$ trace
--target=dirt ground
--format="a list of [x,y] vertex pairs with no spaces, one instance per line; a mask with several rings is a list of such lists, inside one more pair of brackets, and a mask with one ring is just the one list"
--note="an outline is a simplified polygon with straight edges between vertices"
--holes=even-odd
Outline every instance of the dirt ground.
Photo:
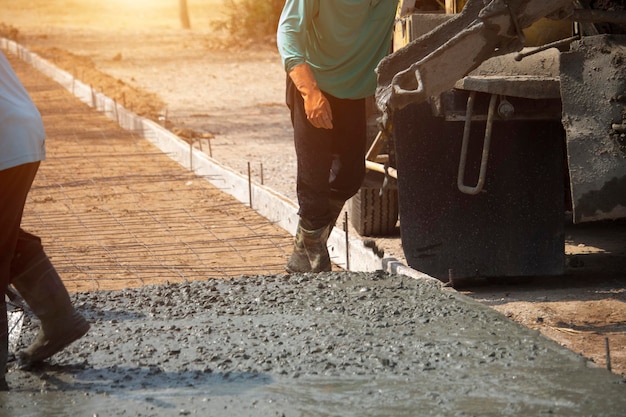
[[[218,0],[196,1],[191,9],[192,30],[179,30],[176,9],[166,9],[164,0],[148,3],[115,1],[102,5],[97,1],[65,2],[36,0],[17,3],[1,0],[3,36],[14,37],[20,42],[138,113],[160,121],[182,136],[205,144],[213,157],[244,173],[249,162],[256,178],[289,197],[294,199],[293,176],[295,168],[288,114],[283,102],[284,75],[274,45],[259,45],[252,48],[228,44],[223,35],[214,31],[209,23],[219,18],[224,3]],[[626,376],[626,277],[623,271],[624,241],[624,224],[603,226],[611,241],[578,240],[587,230],[578,228],[568,238],[568,275],[557,278],[537,278],[524,283],[490,284],[461,289],[464,293],[593,360],[600,366],[606,366],[607,339],[613,371]],[[388,256],[402,257],[397,237],[380,242]]]

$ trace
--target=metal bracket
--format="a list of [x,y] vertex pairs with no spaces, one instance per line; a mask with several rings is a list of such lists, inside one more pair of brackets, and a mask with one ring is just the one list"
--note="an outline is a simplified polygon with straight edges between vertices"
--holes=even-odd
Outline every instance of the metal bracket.
[[484,137],[479,176],[476,186],[471,186],[465,185],[465,172],[471,127],[472,115],[476,92],[472,91],[468,98],[462,145],[457,180],[458,189],[465,194],[476,195],[483,191],[484,187],[492,133],[492,129],[496,111],[497,95],[491,95]]

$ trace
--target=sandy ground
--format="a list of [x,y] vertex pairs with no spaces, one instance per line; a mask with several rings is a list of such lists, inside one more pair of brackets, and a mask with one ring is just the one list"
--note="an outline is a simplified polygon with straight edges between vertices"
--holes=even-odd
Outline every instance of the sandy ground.
[[[33,1],[18,8],[10,2],[0,2],[6,9],[2,22],[18,28],[18,40],[111,96],[122,92],[118,100],[137,112],[160,120],[182,135],[197,139],[210,140],[210,151],[215,158],[242,172],[246,172],[248,162],[259,182],[263,165],[263,182],[293,199],[293,175],[295,168],[288,114],[283,104],[284,75],[277,53],[270,44],[252,49],[238,48],[223,49],[220,40],[204,22],[189,31],[178,30],[176,19],[166,20],[158,16],[116,14],[103,10],[95,17],[75,6],[76,15],[54,18],[53,2],[46,2],[40,10]],[[617,244],[605,250],[602,244],[594,245],[578,241],[576,236],[569,236],[570,249],[575,252],[573,273],[560,279],[539,278],[526,285],[485,286],[468,290],[467,294],[530,327],[538,329],[574,351],[581,352],[604,367],[606,358],[605,339],[609,339],[612,348],[613,370],[626,373],[625,327],[626,310],[623,269],[613,261],[624,254],[623,234],[617,234]],[[597,268],[595,263],[613,266],[610,274],[597,275],[592,281],[575,272]],[[395,243],[381,243],[388,255],[403,258],[395,237]],[[590,256],[598,253],[605,255],[598,261]],[[113,88],[108,83],[107,74],[113,79]],[[134,103],[134,97],[149,97]]]

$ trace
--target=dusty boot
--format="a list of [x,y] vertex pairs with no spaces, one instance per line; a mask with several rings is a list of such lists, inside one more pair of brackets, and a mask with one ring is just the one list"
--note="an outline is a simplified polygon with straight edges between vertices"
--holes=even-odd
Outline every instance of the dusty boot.
[[320,272],[331,271],[332,268],[326,243],[329,235],[329,226],[327,225],[321,228],[312,230],[307,229],[301,225],[300,227],[302,235],[302,239],[304,246],[311,268],[310,272]]
[[41,250],[33,256],[32,252],[17,252],[11,267],[12,284],[20,294],[40,321],[40,330],[34,342],[25,351],[18,353],[18,358],[22,366],[26,366],[45,360],[84,335],[91,327],[84,317],[72,306],[69,294],[53,266],[44,252]]
[[327,225],[318,229],[311,230],[305,226],[309,223],[301,217],[296,234],[293,252],[285,268],[289,273],[308,272],[322,272],[331,270],[331,264],[326,244],[329,234],[329,226]]
[[[8,391],[9,389],[5,377],[8,355],[8,327],[6,310],[6,306],[4,301],[0,303],[0,307],[3,311],[0,311],[0,391]],[[4,294],[1,295],[4,297]]]
[[294,248],[289,260],[285,268],[287,272],[292,273],[296,273],[311,272],[311,265],[304,246],[303,235],[301,224],[303,222],[299,221],[299,222],[294,242]]
[[[331,271],[330,260],[328,260],[328,267],[324,259],[320,265],[320,259],[328,257],[328,253],[326,244],[344,205],[346,201],[342,200],[330,199],[329,204],[329,224],[320,235],[321,242],[323,242],[324,249],[321,253],[322,258],[319,258],[320,255],[313,255],[316,259],[317,265],[316,269],[311,266],[313,261],[307,253],[304,243],[304,235],[310,235],[314,232],[302,226],[306,221],[300,219],[294,242],[294,249],[285,268],[287,272],[292,273]],[[318,270],[320,268],[324,269]]]

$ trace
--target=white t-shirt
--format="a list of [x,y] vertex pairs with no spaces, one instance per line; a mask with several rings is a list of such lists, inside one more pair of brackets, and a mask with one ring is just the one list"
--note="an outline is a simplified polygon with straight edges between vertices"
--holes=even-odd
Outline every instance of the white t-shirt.
[[45,160],[45,133],[43,123],[40,114],[3,53],[0,51],[0,171],[24,164]]

